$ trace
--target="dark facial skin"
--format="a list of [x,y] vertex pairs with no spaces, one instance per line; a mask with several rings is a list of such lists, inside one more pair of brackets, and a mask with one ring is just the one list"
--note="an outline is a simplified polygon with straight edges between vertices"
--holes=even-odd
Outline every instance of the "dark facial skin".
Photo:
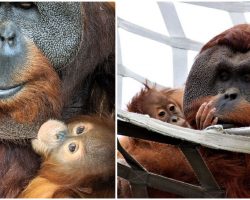
[[[17,197],[39,170],[40,158],[32,149],[30,140],[36,137],[39,127],[46,121],[51,118],[55,119],[66,120],[78,115],[87,114],[93,114],[108,115],[114,113],[115,90],[115,5],[107,2],[0,2],[0,131],[0,172],[1,176],[0,187],[0,198],[12,198]],[[20,161],[24,156],[26,160]]]
[[[184,102],[185,114],[192,125],[192,118],[195,120],[194,113],[198,111],[196,118],[196,121],[202,121],[195,126],[198,128],[206,127],[209,121],[213,124],[217,122],[223,124],[232,124],[235,126],[245,126],[250,125],[250,120],[247,115],[250,111],[250,70],[249,66],[250,62],[249,58],[250,52],[236,52],[225,46],[215,46],[201,53],[194,64],[189,76],[186,87]],[[197,110],[202,105],[205,114],[202,116],[206,116],[206,113],[210,112],[207,121],[205,117],[201,117],[202,112]],[[210,73],[204,78],[201,70],[209,70]],[[208,104],[206,110],[203,103]],[[195,84],[199,82],[199,86]],[[205,123],[205,126],[200,124]]]
[[[66,63],[69,63],[71,58],[75,55],[80,42],[82,29],[81,18],[80,3],[67,3],[67,5],[63,3],[47,2],[45,3],[41,2],[33,3],[17,2],[15,3],[1,2],[0,9],[0,35],[2,39],[0,43],[0,63],[1,67],[0,80],[0,89],[8,88],[23,84],[23,83],[10,82],[13,80],[13,74],[24,69],[29,52],[27,50],[28,41],[33,41],[37,46],[51,62],[54,67],[58,68]],[[5,97],[9,96],[13,93],[9,92]],[[50,15],[46,14],[48,10],[50,10]],[[63,15],[59,13],[67,13],[67,15]],[[66,46],[64,41],[68,41]],[[17,93],[19,88],[15,88]],[[57,18],[59,14],[61,18]],[[63,48],[56,48],[60,46]],[[72,30],[75,30],[73,34]]]
[[[110,3],[76,2],[0,2],[0,9],[0,110],[0,117],[3,122],[0,126],[0,133],[7,129],[7,124],[16,123],[17,129],[8,135],[20,135],[20,128],[18,128],[18,123],[33,122],[24,125],[27,129],[21,131],[24,137],[29,134],[35,136],[34,133],[26,133],[27,130],[35,129],[37,133],[37,127],[50,118],[59,118],[68,119],[76,115],[85,114],[93,113],[92,110],[99,111],[99,100],[106,95],[106,87],[109,92],[107,100],[112,99],[109,110],[113,112],[114,98],[114,78],[113,74],[114,68],[114,35],[115,30],[114,25],[114,5]],[[39,93],[40,89],[44,84],[39,82],[42,75],[45,83],[47,81],[51,85],[56,85],[57,96],[63,95],[63,99],[58,98],[58,100],[53,97],[54,91],[45,90]],[[21,110],[25,110],[25,105],[29,105],[29,101],[36,102],[38,112],[34,112],[33,116],[28,118],[26,114],[20,114]],[[93,74],[93,82],[88,75],[92,73],[96,73],[106,81],[106,85]],[[51,105],[51,100],[61,108],[54,110],[55,105]],[[37,97],[32,97],[26,92],[37,93]],[[110,102],[105,102],[104,114]],[[52,82],[51,73],[57,80]],[[93,99],[87,96],[92,93]],[[88,85],[84,83],[89,79]],[[91,104],[88,109],[84,107]],[[31,107],[30,111],[36,110]],[[101,74],[98,70],[102,70]]]
[[[75,53],[78,45],[81,38],[81,31],[80,27],[82,26],[81,21],[81,16],[80,3],[75,2],[73,3],[69,2],[65,4],[61,2],[37,2],[33,3],[19,2],[12,3],[6,2],[1,2],[0,9],[0,27],[8,26],[7,23],[12,24],[12,31],[17,34],[17,38],[21,36],[33,41],[42,50],[46,57],[47,57],[51,60],[53,65],[58,67],[63,65],[69,61]],[[24,42],[24,40],[20,38],[20,43]],[[27,56],[24,51],[23,57]],[[66,40],[68,45],[64,45]],[[50,13],[46,13],[49,9]],[[59,46],[64,48],[56,48]],[[63,12],[66,15],[62,15]],[[60,18],[57,18],[59,14]],[[72,30],[75,30],[73,34]],[[49,29],[51,31],[46,31]],[[63,28],[63,32],[61,31]]]

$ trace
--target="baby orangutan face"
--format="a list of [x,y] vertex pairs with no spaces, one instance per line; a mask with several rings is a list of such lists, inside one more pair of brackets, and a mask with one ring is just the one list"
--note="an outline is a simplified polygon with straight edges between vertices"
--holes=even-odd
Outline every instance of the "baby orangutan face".
[[107,174],[114,173],[115,165],[115,136],[114,123],[113,121],[93,116],[79,116],[69,121],[66,126],[63,122],[53,120],[49,120],[42,125],[38,133],[37,139],[32,141],[32,145],[34,149],[38,154],[42,155],[47,163],[52,163],[56,166],[58,173],[60,172],[63,174],[68,173],[73,173],[77,171],[77,178],[83,177],[89,175],[93,176],[101,174]]
[[166,122],[176,125],[184,127],[189,127],[189,126],[184,117],[182,110],[181,105],[178,104],[178,101],[181,101],[182,99],[179,100],[179,96],[174,96],[174,93],[167,92],[163,91],[158,91],[154,89],[150,89],[145,95],[144,99],[141,103],[141,109],[143,114],[148,114],[149,116],[160,120]]

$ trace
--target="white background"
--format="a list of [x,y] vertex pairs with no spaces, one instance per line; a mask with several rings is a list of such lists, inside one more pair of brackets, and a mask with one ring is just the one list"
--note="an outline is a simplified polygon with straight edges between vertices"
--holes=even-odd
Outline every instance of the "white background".
[[[118,32],[120,41],[118,47],[121,51],[121,61],[117,60],[131,70],[147,78],[152,81],[168,87],[173,87],[173,73],[172,48],[166,45],[140,36],[129,32],[118,27]],[[225,11],[198,6],[180,2],[174,2],[175,7],[179,17],[182,27],[187,38],[200,42],[204,44],[213,37],[225,30],[233,26],[229,13]],[[128,21],[159,33],[170,36],[166,27],[157,2],[148,0],[146,1],[131,1],[123,0],[117,2],[117,16]],[[139,91],[142,85],[136,81],[130,78],[123,78],[122,91],[122,109],[126,109],[127,104],[135,94]],[[188,68],[190,69],[198,52],[194,51],[188,51]],[[245,17],[248,23],[250,20],[250,13],[244,13]],[[183,85],[185,82],[186,76],[183,79]],[[182,72],[180,70],[180,77]]]

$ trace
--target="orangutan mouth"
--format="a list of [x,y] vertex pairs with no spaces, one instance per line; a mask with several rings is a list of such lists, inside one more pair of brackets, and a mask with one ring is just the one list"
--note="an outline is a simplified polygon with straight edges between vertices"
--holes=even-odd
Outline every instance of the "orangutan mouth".
[[19,84],[21,85],[16,85],[11,87],[1,88],[0,89],[0,99],[5,99],[10,97],[14,95],[18,92],[23,88],[23,84]]
[[239,125],[232,122],[226,121],[219,119],[217,124],[218,124],[222,125],[224,129],[233,128],[239,127]]

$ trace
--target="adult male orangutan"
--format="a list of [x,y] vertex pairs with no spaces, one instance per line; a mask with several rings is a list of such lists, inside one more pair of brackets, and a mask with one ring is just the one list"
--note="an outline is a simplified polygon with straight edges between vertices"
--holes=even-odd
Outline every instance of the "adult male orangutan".
[[[214,38],[204,45],[193,65],[187,80],[184,96],[184,111],[187,121],[195,128],[201,128],[204,121],[211,122],[215,119],[220,124],[237,127],[246,126],[250,126],[250,50],[250,25],[246,24],[241,24],[225,31]],[[226,192],[227,197],[241,197],[250,198],[250,186],[249,182],[250,178],[250,160],[249,155],[218,150],[206,149],[202,149],[202,154],[210,169],[218,183]],[[214,114],[207,117],[205,116],[209,112]]]
[[[250,50],[250,25],[242,24],[229,29],[215,37],[206,44],[204,46],[195,61],[189,74],[185,87],[183,108],[186,119],[191,126],[196,129],[202,129],[212,124],[220,124],[237,127],[250,125]],[[233,198],[250,198],[250,158],[248,154],[238,153],[201,147],[200,152],[209,169],[220,186],[225,191],[226,197]],[[180,151],[177,148],[169,147],[164,149],[164,163],[160,157],[154,156],[154,159],[164,164],[156,172],[158,173],[165,169],[164,174],[172,178],[190,183],[198,184],[195,175]],[[137,157],[143,158],[149,163],[148,158],[151,155],[145,151],[137,151]],[[155,192],[149,193],[149,197],[173,197],[173,195]],[[125,194],[129,197],[127,191],[121,191],[121,194]],[[157,166],[154,160],[152,167]],[[180,172],[185,173],[182,177]],[[151,152],[157,154],[159,151]]]
[[40,157],[31,150],[30,139],[36,137],[39,126],[45,121],[50,118],[65,120],[79,114],[104,113],[112,114],[114,110],[114,93],[115,83],[114,74],[115,68],[114,64],[115,58],[115,18],[114,3],[96,2],[38,2],[34,3],[20,2],[0,2],[0,9],[0,135],[0,197],[16,197],[36,174],[40,164]]

